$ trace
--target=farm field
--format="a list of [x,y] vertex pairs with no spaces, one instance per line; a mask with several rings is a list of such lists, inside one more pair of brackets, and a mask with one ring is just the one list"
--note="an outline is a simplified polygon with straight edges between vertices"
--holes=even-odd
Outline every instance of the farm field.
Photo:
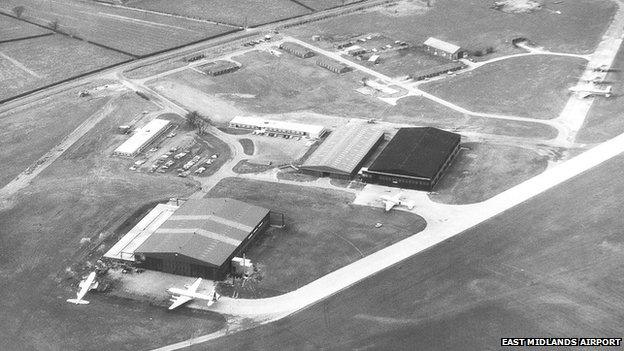
[[508,335],[554,337],[565,335],[619,335],[624,327],[622,315],[624,283],[621,229],[624,225],[622,194],[624,190],[624,179],[612,175],[622,173],[623,156],[619,156],[566,182],[455,237],[439,244],[308,308],[274,323],[211,341],[203,345],[205,350],[238,349],[251,345],[259,349],[278,349],[283,344],[294,350],[317,349],[432,350],[487,350],[500,349],[500,337]]
[[0,14],[0,42],[41,35],[47,34],[51,34],[52,31],[46,29],[35,25],[6,16]]
[[420,89],[475,112],[495,113],[540,119],[551,119],[557,117],[567,102],[570,95],[568,88],[575,85],[583,71],[586,62],[581,59],[539,55],[513,58],[492,63],[471,71],[447,79],[421,85]]
[[131,57],[114,51],[105,49],[88,43],[57,34],[12,42],[0,43],[0,75],[3,79],[3,83],[0,87],[0,100],[4,99],[69,78],[101,68],[128,61]]
[[[591,52],[598,42],[615,10],[615,4],[607,0],[587,0],[556,2],[548,1],[547,8],[553,11],[541,10],[526,14],[510,14],[490,9],[490,2],[475,0],[436,0],[429,9],[423,3],[412,1],[403,1],[397,6],[378,7],[367,11],[311,23],[286,30],[307,41],[312,35],[320,35],[334,41],[339,42],[357,35],[379,32],[387,36],[412,43],[422,43],[429,37],[435,37],[455,43],[469,50],[476,48],[491,46],[499,53],[517,52],[510,43],[511,38],[525,37],[552,51],[583,53]],[[560,10],[561,14],[553,13]]]
[[59,31],[132,55],[141,56],[170,49],[194,42],[237,30],[238,28],[191,20],[102,5],[95,2],[55,2],[44,0],[6,0],[0,6],[0,10],[8,14],[14,6],[24,6],[25,10],[22,17],[26,20],[47,26],[53,21],[57,22]]
[[[195,182],[172,176],[155,176],[128,171],[125,164],[108,154],[118,144],[114,134],[117,126],[133,120],[135,112],[146,108],[132,94],[122,98],[115,110],[36,178],[31,185],[20,193],[13,207],[0,211],[0,273],[4,282],[0,291],[0,308],[3,312],[0,322],[0,341],[7,350],[29,350],[52,349],[75,350],[134,350],[154,347],[188,338],[199,333],[209,333],[222,327],[225,321],[220,315],[182,310],[177,313],[169,313],[166,309],[146,303],[115,298],[92,292],[87,298],[92,302],[86,309],[66,303],[65,299],[75,295],[77,281],[86,270],[85,261],[94,262],[106,248],[99,243],[106,238],[141,206],[172,197],[188,196],[199,188]],[[32,139],[21,139],[20,144],[32,145]],[[80,244],[81,238],[91,238],[90,243]],[[30,157],[26,151],[23,157]]]
[[583,143],[593,143],[602,142],[614,137],[624,132],[624,111],[621,106],[624,106],[624,82],[622,78],[624,77],[624,49],[621,47],[613,63],[614,72],[609,72],[605,80],[605,84],[611,85],[614,93],[611,98],[597,97],[595,99],[582,128],[577,136],[577,141]]
[[[208,193],[207,197],[229,197],[267,208],[285,215],[286,229],[272,228],[255,241],[246,252],[246,256],[263,267],[263,279],[245,292],[252,297],[264,296],[290,291],[358,259],[424,229],[426,224],[422,218],[414,214],[398,211],[386,213],[378,208],[351,205],[353,198],[352,194],[317,188],[305,188],[291,185],[231,178],[226,178],[220,182]],[[384,227],[374,228],[376,222],[382,222]],[[272,194],[271,198],[265,195]]]
[[512,187],[541,173],[546,169],[549,159],[547,155],[541,155],[534,151],[514,146],[470,142],[461,144],[463,148],[460,152],[436,187],[434,195],[428,195],[433,201],[450,204],[469,204],[484,201]]
[[300,5],[289,0],[271,0],[267,1],[259,0],[212,0],[208,1],[196,0],[181,0],[177,1],[159,0],[134,0],[126,3],[127,6],[154,11],[219,22],[239,26],[252,27],[310,13],[311,11]]
[[298,0],[298,2],[317,11],[319,11],[334,8],[351,4],[364,1],[366,0]]

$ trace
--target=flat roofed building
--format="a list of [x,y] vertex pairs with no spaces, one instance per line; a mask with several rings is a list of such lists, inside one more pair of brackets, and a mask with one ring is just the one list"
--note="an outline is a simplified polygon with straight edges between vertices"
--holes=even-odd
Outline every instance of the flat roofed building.
[[384,135],[380,129],[373,128],[366,124],[351,124],[337,129],[333,132],[327,138],[317,149],[299,168],[305,173],[321,177],[327,176],[337,178],[346,179],[350,179],[355,176],[364,162],[375,150],[379,144],[383,141]]
[[434,55],[440,56],[452,60],[454,60],[465,57],[465,51],[462,50],[460,46],[450,43],[441,40],[436,38],[430,37],[424,43],[424,47],[426,51]]
[[168,128],[170,124],[170,121],[161,119],[155,119],[144,126],[136,130],[132,136],[122,144],[114,150],[113,154],[121,156],[130,157],[135,156],[143,150],[153,141],[165,132]]
[[284,42],[279,45],[279,48],[283,50],[301,58],[308,58],[316,55],[315,54],[315,53],[309,49],[303,46],[296,43],[290,42]]
[[426,126],[425,128],[401,128],[370,166],[362,171],[362,179],[367,182],[396,187],[431,191],[442,176],[460,149],[461,135]]
[[183,204],[158,227],[134,252],[136,262],[142,267],[174,274],[202,277],[217,280],[223,279],[230,270],[231,259],[236,256],[240,256],[251,241],[269,225],[269,210],[232,199],[224,198],[189,199]]
[[299,136],[311,138],[320,138],[326,131],[325,127],[317,125],[313,125],[293,122],[270,120],[254,117],[239,116],[232,119],[229,123],[229,127],[234,128],[251,130],[282,135]]
[[216,76],[232,72],[237,70],[241,67],[236,63],[231,61],[223,60],[219,60],[217,61],[211,62],[205,65],[200,66],[200,69],[207,74],[212,76]]

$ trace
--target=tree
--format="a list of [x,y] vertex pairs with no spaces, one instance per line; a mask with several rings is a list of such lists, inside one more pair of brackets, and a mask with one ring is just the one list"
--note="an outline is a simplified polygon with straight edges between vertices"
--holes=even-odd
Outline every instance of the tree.
[[25,7],[23,6],[17,6],[13,8],[12,11],[15,15],[17,18],[21,18],[22,15],[25,10]]
[[199,134],[207,133],[211,125],[211,120],[207,117],[203,116],[196,111],[191,111],[187,113],[186,117],[188,125],[194,128],[197,128]]
[[189,111],[186,116],[187,124],[192,127],[196,127],[197,121],[200,117],[199,113],[196,111]]

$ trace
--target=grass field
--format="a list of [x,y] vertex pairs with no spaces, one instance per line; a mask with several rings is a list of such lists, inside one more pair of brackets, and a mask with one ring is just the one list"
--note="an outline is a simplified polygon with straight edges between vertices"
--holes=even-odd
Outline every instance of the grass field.
[[[113,298],[93,293],[87,297],[91,302],[87,309],[68,304],[64,301],[75,294],[76,287],[70,284],[79,279],[65,270],[70,266],[76,271],[86,271],[85,260],[98,246],[99,240],[108,236],[140,207],[148,203],[173,197],[186,197],[199,188],[195,182],[172,176],[156,176],[127,171],[126,164],[108,154],[117,144],[115,132],[117,125],[130,123],[136,112],[144,108],[139,97],[129,94],[112,113],[38,176],[29,187],[20,193],[14,206],[0,212],[0,272],[3,282],[0,292],[0,308],[3,312],[0,318],[0,341],[7,350],[134,350],[154,347],[188,338],[199,333],[208,333],[223,326],[224,318],[211,314],[183,311],[171,314],[165,309],[145,303]],[[14,140],[23,151],[33,145],[30,137]],[[66,114],[74,113],[75,105],[65,105]],[[79,244],[84,237],[93,239],[91,244]],[[30,157],[25,150],[24,157]]]
[[364,0],[299,0],[297,1],[317,11],[338,7],[363,1]]
[[253,155],[254,151],[254,144],[252,140],[247,138],[242,138],[244,139],[239,139],[239,141],[243,148],[244,153],[247,155]]
[[56,145],[81,123],[104,106],[109,99],[108,97],[98,97],[86,99],[78,97],[78,92],[74,90],[48,98],[42,100],[27,108],[0,115],[0,147],[3,151],[0,155],[0,186],[3,186],[27,168]]
[[621,106],[624,106],[624,82],[622,78],[624,77],[624,49],[621,47],[612,66],[615,71],[608,73],[604,83],[612,85],[614,93],[611,98],[596,97],[585,121],[585,123],[577,136],[577,141],[583,143],[593,143],[605,141],[624,132],[624,111]]
[[[257,285],[252,293],[262,295],[268,292],[284,292],[289,291],[373,252],[424,229],[426,222],[420,217],[407,212],[394,211],[387,213],[379,209],[352,205],[353,195],[319,188],[304,188],[297,186],[232,178],[226,178],[208,193],[208,197],[230,197],[279,212],[285,213],[286,229],[271,229],[260,237],[247,251],[246,256],[263,266],[264,277]],[[385,224],[380,229],[373,226],[378,222]]]
[[237,0],[212,0],[208,1],[194,0],[181,0],[177,1],[159,0],[132,0],[125,5],[129,6],[155,11],[220,22],[225,23],[251,27],[263,24],[306,14],[312,12],[307,9],[289,0],[272,0],[268,1],[256,0],[247,1]]
[[624,222],[621,194],[624,190],[624,179],[612,176],[623,172],[624,157],[620,156],[497,216],[355,285],[321,302],[277,322],[203,344],[205,350],[238,349],[251,345],[258,349],[278,349],[287,344],[290,350],[318,349],[363,350],[429,350],[433,351],[500,350],[500,337],[512,335],[520,337],[552,337],[586,335],[620,335],[624,327],[624,255],[624,241],[620,232]]
[[438,202],[453,204],[469,204],[483,201],[537,175],[545,170],[548,164],[548,156],[538,154],[534,151],[513,146],[469,142],[462,144],[462,150],[436,187],[434,195],[430,195],[431,199]]
[[418,71],[428,68],[437,66],[447,64],[448,60],[428,54],[419,48],[410,48],[408,49],[398,50],[390,54],[381,53],[382,62],[374,66],[375,70],[391,77],[403,76],[413,74]]
[[0,42],[4,41],[17,39],[40,35],[50,33],[53,31],[12,18],[12,17],[0,15]]
[[365,13],[356,13],[307,24],[289,29],[291,33],[300,35],[303,39],[308,39],[313,35],[321,35],[327,38],[340,41],[355,35],[379,32],[396,39],[420,44],[430,36],[453,42],[469,50],[476,47],[493,46],[498,53],[506,53],[514,51],[509,41],[516,37],[526,37],[534,41],[539,45],[555,51],[585,53],[593,51],[615,10],[615,4],[607,0],[589,0],[567,1],[556,4],[548,2],[547,8],[561,12],[560,15],[546,9],[529,14],[509,14],[489,9],[490,3],[486,1],[474,0],[436,0],[428,11],[421,3],[420,9],[410,10],[408,6],[382,7],[378,10],[370,10]]
[[105,49],[85,42],[73,39],[60,35],[53,35],[0,44],[0,75],[3,79],[3,83],[0,87],[0,100],[40,87],[104,67],[129,60],[131,57],[114,51]]
[[472,111],[503,114],[541,119],[549,119],[557,117],[567,102],[570,96],[568,88],[575,85],[583,71],[586,62],[584,60],[539,55],[535,56],[513,58],[492,63],[472,71],[443,80],[422,85],[421,89]]
[[59,30],[68,34],[94,42],[130,54],[141,56],[168,49],[236,30],[237,28],[173,17],[102,5],[91,1],[54,2],[45,0],[7,0],[0,4],[0,9],[6,13],[10,13],[12,7],[20,5],[26,7],[22,17],[27,20],[49,27],[51,21],[57,21]]

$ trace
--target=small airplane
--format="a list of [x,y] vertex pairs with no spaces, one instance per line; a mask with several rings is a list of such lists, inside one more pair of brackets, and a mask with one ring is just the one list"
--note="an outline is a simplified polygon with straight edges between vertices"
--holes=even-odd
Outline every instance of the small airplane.
[[612,85],[601,87],[589,84],[587,85],[578,85],[574,87],[569,88],[570,91],[578,95],[579,97],[584,98],[594,95],[594,96],[598,96],[611,97],[612,93]]
[[404,198],[403,193],[399,193],[393,196],[385,195],[380,196],[380,199],[384,202],[385,206],[385,210],[386,212],[391,210],[394,206],[401,205],[405,206],[410,210],[414,208],[415,204],[414,202],[404,200]]
[[197,293],[197,290],[202,281],[202,278],[198,278],[192,285],[185,284],[185,289],[175,288],[169,288],[168,291],[173,295],[170,301],[174,303],[167,309],[172,310],[192,300],[196,299],[207,300],[208,302],[208,306],[210,306],[219,299],[220,296],[216,293],[216,284],[213,288],[211,292],[207,294]]
[[89,301],[84,300],[83,298],[89,290],[96,289],[99,284],[96,280],[95,282],[96,275],[95,271],[89,274],[87,278],[83,279],[79,284],[80,289],[77,293],[77,299],[67,299],[66,301],[71,303],[78,304],[89,304]]

